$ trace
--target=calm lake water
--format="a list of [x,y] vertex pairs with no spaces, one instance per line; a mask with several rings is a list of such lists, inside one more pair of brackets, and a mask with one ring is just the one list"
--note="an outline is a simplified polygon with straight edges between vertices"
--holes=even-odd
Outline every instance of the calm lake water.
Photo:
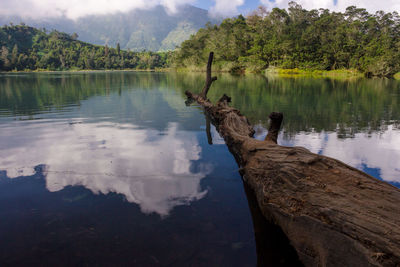
[[[248,200],[236,163],[213,126],[211,146],[206,133],[206,120],[200,106],[185,106],[184,90],[199,92],[204,82],[203,74],[113,72],[96,73],[4,74],[0,76],[0,265],[124,265],[147,266],[255,266],[257,262],[256,240],[252,217],[256,228],[260,221],[250,195]],[[289,146],[304,146],[313,152],[334,157],[400,188],[400,82],[381,79],[359,79],[347,81],[309,78],[281,78],[252,75],[234,76],[221,74],[210,90],[210,98],[215,101],[224,93],[232,97],[232,105],[240,109],[256,127],[256,139],[266,136],[267,118],[271,111],[284,112],[284,124],[278,143]],[[261,241],[259,232],[257,239],[258,250],[263,245],[262,261],[272,266],[296,264],[295,256],[278,229],[264,222],[266,226],[266,240]]]

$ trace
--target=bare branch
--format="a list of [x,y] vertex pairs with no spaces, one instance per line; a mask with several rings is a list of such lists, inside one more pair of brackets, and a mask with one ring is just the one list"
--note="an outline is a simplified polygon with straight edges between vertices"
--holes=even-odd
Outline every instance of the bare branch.
[[213,52],[210,52],[207,66],[206,75],[206,82],[200,95],[201,96],[205,99],[207,98],[207,94],[211,86],[212,82],[216,81],[217,79],[217,77],[211,77],[212,69],[212,65],[214,54]]

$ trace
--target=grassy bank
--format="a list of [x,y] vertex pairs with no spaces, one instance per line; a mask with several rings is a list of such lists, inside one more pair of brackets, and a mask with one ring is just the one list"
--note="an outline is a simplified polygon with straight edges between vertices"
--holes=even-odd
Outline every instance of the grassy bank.
[[[245,70],[244,69],[234,62],[230,62],[224,61],[223,62],[219,61],[214,61],[213,64],[212,68],[213,72],[222,73],[231,73],[242,72]],[[186,67],[178,67],[174,69],[178,72],[205,72],[206,70],[206,61],[204,64],[198,65],[186,65]]]
[[[282,77],[312,77],[319,78],[323,77],[339,79],[344,79],[364,77],[362,73],[356,70],[349,70],[345,69],[326,71],[322,70],[318,70],[290,69],[285,69],[273,67],[264,70],[266,75],[276,75]],[[191,66],[184,68],[166,68],[144,69],[115,69],[93,70],[73,68],[64,70],[50,70],[44,69],[12,71],[0,71],[0,73],[41,73],[64,72],[136,72],[168,72],[172,71],[181,72],[205,72],[205,66]],[[252,71],[239,69],[238,71],[233,71],[224,64],[220,64],[212,68],[214,73],[255,73]],[[394,75],[394,79],[400,80],[400,72]]]
[[302,76],[321,77],[325,77],[343,79],[359,77],[363,77],[364,75],[360,72],[356,70],[349,69],[329,70],[331,71],[321,70],[312,70],[296,69],[298,68],[292,69],[284,69],[272,67],[269,68],[265,70],[266,75],[278,75],[284,77]]
[[[264,73],[267,75],[275,75],[283,77],[309,76],[312,77],[325,77],[341,79],[345,79],[359,77],[365,77],[362,73],[356,70],[348,69],[343,69],[327,71],[323,70],[317,70],[291,69],[285,69],[274,67],[270,67],[262,71],[252,71],[251,69],[235,68],[232,69],[233,62],[231,65],[224,64],[220,64],[216,63],[215,66],[213,64],[213,72],[220,73]],[[174,69],[178,72],[205,72],[205,66],[190,66],[188,67]]]

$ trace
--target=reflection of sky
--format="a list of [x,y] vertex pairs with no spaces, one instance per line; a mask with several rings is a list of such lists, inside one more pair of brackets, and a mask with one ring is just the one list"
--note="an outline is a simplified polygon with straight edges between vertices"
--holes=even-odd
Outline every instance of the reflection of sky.
[[[309,133],[303,132],[298,133],[292,138],[286,138],[281,134],[278,141],[280,145],[291,146],[304,146],[312,152],[324,155],[343,161],[343,162],[366,172],[376,177],[396,184],[400,184],[400,130],[394,129],[393,126],[389,126],[384,132],[364,133],[356,133],[353,138],[342,139],[337,137],[337,133],[333,132],[323,132],[319,133],[313,132]],[[257,138],[262,139],[265,135],[266,131],[258,125],[258,134]]]
[[200,180],[210,172],[210,166],[202,166],[193,171],[192,162],[200,159],[201,150],[194,132],[177,131],[178,124],[172,122],[164,132],[140,128],[129,124],[120,124],[107,122],[93,123],[70,123],[66,121],[41,121],[40,123],[32,121],[3,124],[0,134],[0,170],[7,170],[7,176],[11,178],[30,175],[34,173],[34,167],[42,164],[46,164],[46,185],[48,190],[52,192],[61,190],[67,186],[81,185],[89,189],[94,193],[103,193],[116,192],[124,195],[128,201],[139,204],[143,212],[149,213],[155,212],[161,215],[167,215],[176,205],[183,205],[202,198],[207,192],[200,189]]

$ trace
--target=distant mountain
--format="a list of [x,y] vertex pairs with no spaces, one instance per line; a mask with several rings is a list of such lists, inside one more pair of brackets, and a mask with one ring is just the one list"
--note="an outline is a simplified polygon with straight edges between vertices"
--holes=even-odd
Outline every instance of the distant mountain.
[[64,17],[58,18],[36,19],[24,19],[17,17],[1,17],[0,20],[1,25],[11,23],[18,24],[22,22],[38,28],[45,28],[49,30],[53,29],[71,34],[76,32],[79,36],[79,40],[94,44],[116,47],[119,42],[121,49],[129,49],[133,51],[159,51],[172,50],[190,37],[191,34],[195,34],[200,28],[204,27],[207,22],[218,23],[218,21],[211,19],[208,15],[208,11],[188,5],[180,8],[177,13],[171,15],[166,12],[164,7],[160,6],[147,10],[141,10],[137,9],[124,13],[119,13],[108,15],[93,15],[82,17],[75,21]]

